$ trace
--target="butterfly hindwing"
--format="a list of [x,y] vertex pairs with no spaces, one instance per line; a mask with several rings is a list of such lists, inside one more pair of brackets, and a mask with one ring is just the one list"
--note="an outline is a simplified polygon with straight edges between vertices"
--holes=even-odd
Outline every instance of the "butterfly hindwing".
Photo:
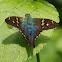
[[52,29],[56,27],[56,26],[59,24],[54,21],[49,19],[36,18],[33,18],[33,20],[36,24],[36,25],[40,31],[41,32],[44,30]]

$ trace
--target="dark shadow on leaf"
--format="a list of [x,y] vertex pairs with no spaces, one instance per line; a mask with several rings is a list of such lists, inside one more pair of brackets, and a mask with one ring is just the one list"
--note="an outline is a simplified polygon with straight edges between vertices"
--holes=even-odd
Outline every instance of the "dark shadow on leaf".
[[[25,40],[25,38],[20,31],[18,32],[17,32],[7,37],[2,43],[6,45],[9,44],[18,44],[22,47],[26,48],[28,56],[28,57],[33,56],[33,48],[30,47],[27,40]],[[41,35],[41,36],[38,37],[35,42],[36,45],[34,46],[38,46],[38,44],[47,42],[49,39],[49,38]]]
[[47,43],[50,39],[50,37],[45,36],[42,35],[38,36],[38,37],[35,42],[35,46],[37,46],[41,43],[44,44],[42,43]]

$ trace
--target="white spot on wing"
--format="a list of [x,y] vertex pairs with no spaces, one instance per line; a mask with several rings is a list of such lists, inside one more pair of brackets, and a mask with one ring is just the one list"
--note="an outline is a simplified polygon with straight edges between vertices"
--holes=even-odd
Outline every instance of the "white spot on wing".
[[10,16],[8,19],[10,20]]
[[42,23],[42,27],[44,24],[45,23]]
[[52,22],[53,25],[54,23],[54,21],[50,21]]
[[44,24],[44,18],[42,21],[42,27]]
[[47,23],[46,25],[48,26],[50,24]]
[[17,22],[18,20],[18,18],[16,17]]
[[43,18],[42,23],[44,23],[44,19]]
[[15,22],[19,23],[18,20]]
[[44,28],[43,26],[42,29]]
[[19,27],[18,23],[17,26]]
[[15,23],[15,21],[12,22]]
[[24,36],[25,38],[25,35]]

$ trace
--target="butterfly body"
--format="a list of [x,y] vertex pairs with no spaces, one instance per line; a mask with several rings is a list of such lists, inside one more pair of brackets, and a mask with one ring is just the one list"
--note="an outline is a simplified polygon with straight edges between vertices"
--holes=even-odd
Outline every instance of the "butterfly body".
[[[29,43],[31,46],[34,45],[34,38],[35,33],[33,33],[37,31],[35,25],[35,24],[32,20],[31,16],[28,14],[27,13],[25,18],[24,21],[22,19],[22,31],[24,31],[24,35],[25,34],[27,39],[29,42]],[[34,47],[35,47],[36,46],[34,46]]]
[[26,18],[20,17],[14,17],[16,16],[9,17],[5,19],[6,23],[15,27],[22,31],[22,32],[27,40],[28,40],[29,43],[32,48],[35,48],[35,43],[34,42],[36,38],[40,33],[41,32],[44,30],[46,30],[55,28],[58,24],[57,22],[56,24],[56,22],[49,19],[37,18],[31,18],[30,14],[26,14],[25,17]]

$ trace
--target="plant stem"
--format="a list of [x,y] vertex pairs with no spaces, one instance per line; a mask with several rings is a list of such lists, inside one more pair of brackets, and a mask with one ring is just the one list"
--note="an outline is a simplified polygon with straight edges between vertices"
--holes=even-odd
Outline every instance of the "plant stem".
[[35,0],[33,1],[38,1],[36,0]]
[[41,62],[40,61],[39,53],[36,54],[37,60],[37,62]]

